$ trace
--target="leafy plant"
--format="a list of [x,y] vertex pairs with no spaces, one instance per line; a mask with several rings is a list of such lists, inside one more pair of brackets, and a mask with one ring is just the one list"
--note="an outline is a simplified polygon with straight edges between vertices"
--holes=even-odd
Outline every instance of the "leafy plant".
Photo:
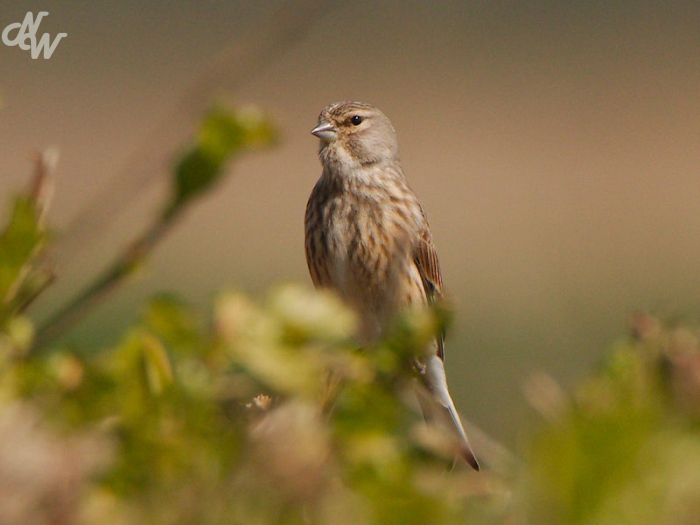
[[261,113],[218,108],[207,114],[193,144],[187,148],[174,168],[171,195],[154,224],[117,259],[109,270],[38,332],[24,310],[51,281],[53,275],[42,253],[49,238],[43,224],[50,163],[40,157],[31,194],[16,198],[0,242],[0,524],[331,524],[335,525],[416,524],[695,524],[700,509],[700,347],[696,328],[640,315],[635,317],[630,336],[615,344],[601,366],[571,393],[564,393],[554,380],[542,374],[533,379],[525,390],[539,417],[521,451],[522,459],[499,463],[492,440],[481,437],[477,451],[486,469],[478,473],[454,461],[453,445],[423,423],[414,406],[416,383],[410,358],[446,323],[445,311],[431,310],[407,312],[391,335],[373,348],[359,349],[351,339],[358,320],[332,295],[293,285],[282,286],[258,301],[237,293],[221,293],[209,314],[198,313],[172,295],[158,295],[144,305],[140,319],[112,346],[77,352],[59,339],[77,317],[108,296],[144,260],[187,207],[216,186],[229,163],[244,152],[273,143],[277,133]]
[[216,185],[229,161],[251,148],[271,143],[276,133],[259,112],[230,112],[218,108],[206,116],[195,141],[174,168],[172,196],[157,221],[118,258],[113,266],[34,336],[33,324],[21,314],[31,277],[38,267],[46,238],[35,199],[20,197],[0,243],[3,262],[0,284],[5,297],[0,348],[0,430],[13,457],[29,456],[41,459],[20,467],[22,484],[12,479],[12,458],[0,455],[0,484],[17,486],[0,505],[11,507],[13,501],[25,502],[14,513],[1,513],[5,523],[457,523],[474,487],[466,468],[448,474],[447,445],[428,432],[409,401],[415,385],[408,355],[436,332],[441,318],[435,311],[413,312],[404,319],[394,336],[374,349],[359,350],[350,339],[357,320],[334,296],[294,286],[280,287],[262,305],[238,294],[221,294],[209,323],[172,296],[160,295],[144,306],[143,315],[115,346],[74,353],[56,339],[81,313],[109,294],[148,254],[185,207]]

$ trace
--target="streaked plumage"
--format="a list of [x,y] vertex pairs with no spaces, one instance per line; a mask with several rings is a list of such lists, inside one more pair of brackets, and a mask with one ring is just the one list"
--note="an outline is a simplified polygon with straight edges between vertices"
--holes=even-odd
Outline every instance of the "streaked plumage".
[[[320,113],[318,126],[311,132],[320,138],[319,156],[324,170],[307,203],[305,226],[307,263],[315,286],[334,289],[359,315],[361,323],[358,340],[363,345],[371,344],[380,338],[398,313],[409,305],[433,301],[441,297],[443,285],[438,259],[426,217],[420,202],[408,185],[402,171],[396,134],[388,118],[374,106],[358,102],[339,102],[328,106]],[[478,466],[449,393],[444,372],[444,340],[440,335],[434,342],[434,351],[420,367],[423,382],[444,415],[449,419],[460,442],[460,449],[467,462],[478,470]],[[424,398],[421,403],[427,418],[434,417]]]

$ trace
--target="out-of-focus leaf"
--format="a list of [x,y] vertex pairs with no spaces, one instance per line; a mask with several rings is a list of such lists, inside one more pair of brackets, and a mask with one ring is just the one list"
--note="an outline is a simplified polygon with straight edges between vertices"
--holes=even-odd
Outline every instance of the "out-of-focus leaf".
[[221,163],[216,159],[209,156],[200,148],[194,148],[185,154],[180,161],[176,170],[176,194],[173,202],[169,210],[170,213],[198,195],[209,189],[211,185],[218,181],[221,174]]
[[336,295],[326,291],[315,292],[303,287],[294,285],[286,285],[275,291],[270,300],[270,309],[280,320],[288,338],[294,341],[305,342],[311,340],[327,342],[344,342],[350,340],[354,333],[357,326],[356,316],[344,305]]
[[151,391],[158,394],[162,393],[165,388],[173,383],[173,373],[170,360],[162,343],[155,337],[146,334],[142,340],[142,344],[144,359],[144,365],[147,379]]
[[213,109],[205,116],[198,135],[198,145],[205,155],[218,163],[222,163],[241,150],[261,147],[270,145],[277,139],[277,133],[267,117],[256,107],[250,106],[234,109],[230,109],[220,106]]
[[201,326],[193,310],[173,295],[161,294],[154,297],[148,302],[144,316],[144,323],[147,328],[168,343],[173,349],[185,351],[190,350],[197,350],[201,341]]
[[697,336],[686,328],[668,327],[645,320],[643,330],[634,330],[632,338],[615,345],[599,371],[577,388],[567,403],[557,403],[559,410],[547,414],[548,421],[534,438],[529,459],[531,475],[525,483],[528,504],[533,521],[544,524],[677,524],[692,523],[700,506],[700,483],[696,475],[700,458],[700,433],[695,420],[696,408],[688,409],[687,400],[695,400],[700,378],[694,371],[700,369],[700,353]]
[[45,233],[39,224],[37,212],[32,200],[25,197],[17,197],[9,221],[0,236],[0,323],[4,322],[16,306],[14,301],[20,292],[24,280],[31,270],[29,263],[42,244],[45,238]]
[[180,160],[175,170],[173,199],[166,210],[166,215],[174,213],[193,198],[210,189],[222,176],[226,163],[240,153],[272,144],[276,137],[276,132],[267,118],[258,110],[252,107],[231,110],[220,106],[211,110],[205,117],[198,132],[196,143]]
[[288,344],[284,340],[284,327],[277,318],[264,312],[241,296],[233,295],[225,295],[219,300],[216,314],[217,324],[232,358],[270,388],[281,393],[315,397],[319,395],[322,387],[323,371],[323,364],[318,355]]
[[21,316],[15,316],[7,320],[4,329],[5,334],[0,334],[7,346],[6,350],[11,350],[11,354],[15,356],[21,356],[26,354],[31,346],[34,336],[34,325],[27,317]]

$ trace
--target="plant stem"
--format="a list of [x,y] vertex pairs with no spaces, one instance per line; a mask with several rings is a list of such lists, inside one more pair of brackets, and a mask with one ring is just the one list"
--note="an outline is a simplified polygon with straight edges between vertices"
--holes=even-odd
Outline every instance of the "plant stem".
[[33,352],[38,353],[46,349],[49,343],[59,337],[78,322],[90,311],[115,289],[137,268],[141,265],[164,237],[174,224],[184,208],[180,207],[175,212],[164,214],[143,234],[133,242],[107,270],[79,295],[57,312],[38,330],[34,346]]

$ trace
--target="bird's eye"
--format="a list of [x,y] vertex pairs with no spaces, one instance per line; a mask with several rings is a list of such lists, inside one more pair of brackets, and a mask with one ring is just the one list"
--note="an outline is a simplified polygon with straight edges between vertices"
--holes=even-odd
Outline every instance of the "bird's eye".
[[364,119],[363,117],[358,115],[355,115],[350,118],[350,122],[355,126],[356,126],[360,125],[363,121]]

